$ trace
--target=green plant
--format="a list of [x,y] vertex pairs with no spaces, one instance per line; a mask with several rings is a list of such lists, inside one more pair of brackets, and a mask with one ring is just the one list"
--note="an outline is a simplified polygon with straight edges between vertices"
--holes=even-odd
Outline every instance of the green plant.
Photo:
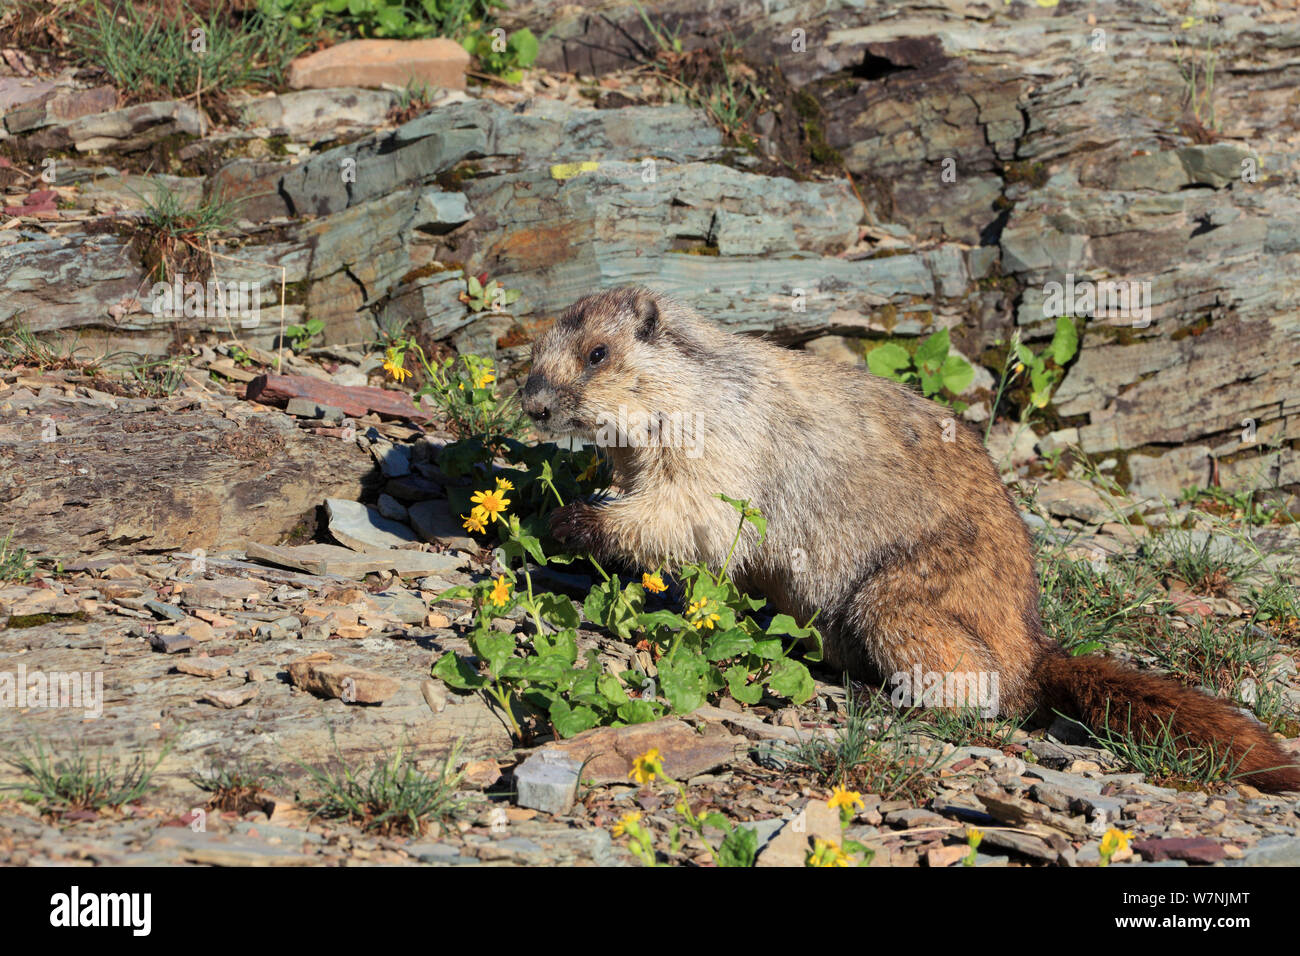
[[658,26],[650,18],[642,4],[637,0],[632,0],[642,21],[654,40],[659,52],[664,53],[679,54],[683,52],[683,46],[679,35],[680,31],[680,26],[670,32],[666,26]]
[[871,695],[861,699],[850,689],[846,703],[845,719],[829,736],[817,735],[794,745],[778,744],[772,752],[777,759],[811,771],[825,784],[838,787],[853,786],[857,789],[881,795],[884,800],[923,795],[944,762],[942,748],[920,735],[916,708],[895,710],[885,695]]
[[219,195],[206,197],[193,207],[187,206],[179,195],[163,183],[157,183],[152,197],[141,197],[145,208],[138,220],[128,222],[127,228],[144,264],[153,277],[161,281],[169,281],[178,271],[194,279],[200,278],[210,268],[210,257],[205,246],[210,240],[231,229],[236,219],[238,202]]
[[[757,834],[752,828],[736,827],[721,813],[699,811],[692,807],[685,786],[665,773],[658,749],[652,749],[635,759],[631,775],[642,787],[647,787],[657,778],[670,785],[677,791],[676,811],[685,825],[675,825],[669,833],[669,854],[675,856],[681,849],[683,836],[686,830],[693,831],[717,867],[753,867],[757,853]],[[645,866],[658,866],[653,837],[641,823],[641,813],[633,811],[623,816],[614,827],[614,837],[629,836],[628,848]],[[723,838],[716,851],[705,833],[707,827],[723,832]]]
[[1242,521],[1248,525],[1260,526],[1287,520],[1290,516],[1283,501],[1257,501],[1257,490],[1253,488],[1241,488],[1234,491],[1218,486],[1205,487],[1192,486],[1181,491],[1180,500],[1208,513],[1222,517]]
[[190,780],[200,789],[211,794],[207,808],[240,814],[259,809],[264,810],[268,802],[264,792],[268,787],[282,779],[279,773],[266,766],[253,766],[241,761],[220,761],[212,763],[207,771],[193,775]]
[[185,381],[185,375],[188,370],[188,363],[182,356],[164,359],[150,360],[129,364],[121,375],[124,386],[132,387],[143,395],[154,398],[167,397],[173,394]]
[[1011,742],[1015,734],[1024,723],[1024,718],[1004,717],[985,717],[977,707],[964,706],[957,708],[930,708],[919,715],[917,730],[923,733],[928,730],[941,740],[961,746],[973,745],[1000,748]]
[[315,337],[324,331],[324,321],[312,317],[302,324],[293,324],[285,327],[285,336],[288,340],[292,350],[298,352],[310,346]]
[[471,354],[447,358],[439,362],[432,362],[418,343],[410,339],[399,339],[387,350],[384,370],[399,383],[412,374],[404,365],[407,354],[414,356],[423,374],[423,382],[415,393],[416,401],[428,395],[438,407],[452,434],[460,439],[492,442],[500,438],[524,435],[532,428],[514,396],[502,396],[495,386],[495,368],[492,360]]
[[1099,553],[1090,559],[1074,558],[1069,552],[1071,540],[1044,533],[1036,536],[1040,584],[1040,610],[1046,631],[1073,655],[1099,652],[1113,641],[1143,642],[1149,634],[1158,632],[1165,612],[1171,609],[1156,581],[1139,562],[1119,557],[1109,557]]
[[520,290],[506,290],[496,279],[484,284],[481,278],[471,275],[466,277],[467,290],[459,295],[460,301],[466,304],[472,312],[478,313],[488,310],[503,311],[510,305],[517,301],[521,294]]
[[74,342],[58,348],[39,338],[23,324],[19,325],[0,334],[0,364],[11,367],[19,365],[43,370],[82,367],[93,373],[96,369],[94,361],[86,362],[76,359],[79,349]]
[[168,13],[144,12],[147,8],[130,3],[92,5],[94,19],[85,24],[74,20],[66,26],[70,46],[80,61],[102,67],[118,88],[142,95],[157,94],[190,96],[200,89],[205,94],[253,85],[273,85],[279,83],[290,60],[300,51],[302,45],[292,42],[285,27],[259,13],[237,18],[220,1],[209,8],[206,19],[184,6]]
[[1198,593],[1215,594],[1224,592],[1250,575],[1263,562],[1263,555],[1238,546],[1238,537],[1228,533],[1226,528],[1218,535],[1203,530],[1172,528],[1150,537],[1144,545],[1143,552],[1152,570],[1161,575],[1171,575]]
[[1195,55],[1185,58],[1183,51],[1175,38],[1173,42],[1176,64],[1185,85],[1184,94],[1184,108],[1192,112],[1196,125],[1205,130],[1217,133],[1220,127],[1214,102],[1215,88],[1215,75],[1218,58],[1211,37],[1207,35],[1201,63]]
[[23,548],[12,546],[13,529],[0,542],[0,581],[20,583],[24,583],[32,578],[35,570],[35,564],[31,559],[27,551]]
[[531,66],[536,59],[540,48],[539,41],[527,27],[511,32],[507,37],[501,28],[473,33],[462,40],[462,46],[476,58],[481,69],[486,73],[499,76],[510,83],[518,83],[523,77],[523,69]]
[[1019,427],[1012,441],[1012,447],[1022,431],[1028,427],[1033,413],[1046,407],[1056,386],[1063,377],[1065,367],[1078,351],[1079,332],[1073,320],[1065,316],[1057,317],[1053,338],[1045,350],[1036,354],[1021,341],[1019,329],[1014,333],[1005,359],[985,432],[986,445],[997,415],[997,409],[1009,385],[1024,376],[1028,390],[1025,403],[1021,409]]
[[336,30],[364,37],[407,39],[437,36],[460,37],[476,22],[488,18],[494,10],[504,8],[505,4],[499,0],[260,0],[259,11],[269,18],[286,22],[298,31],[311,34],[324,30]]
[[954,398],[969,387],[974,377],[974,368],[961,356],[949,353],[950,343],[949,330],[943,327],[918,344],[913,352],[895,342],[881,344],[870,350],[866,356],[869,369],[876,375],[904,383],[917,385],[927,398],[950,405],[958,412],[964,411],[967,406]]
[[[647,648],[657,663],[656,680],[633,671],[606,672],[593,649],[580,664],[577,644],[578,610],[567,596],[535,592],[529,565],[573,560],[565,555],[546,555],[541,547],[547,525],[545,509],[520,518],[519,505],[547,509],[546,495],[562,505],[561,485],[572,489],[595,477],[594,461],[581,476],[558,476],[554,466],[562,462],[571,468],[577,455],[525,453],[516,442],[503,445],[509,460],[524,459],[524,468],[498,473],[495,487],[469,495],[448,491],[453,508],[469,507],[466,528],[480,534],[490,526],[496,530],[503,573],[494,580],[449,590],[439,600],[471,599],[475,620],[468,637],[474,659],[446,653],[434,665],[433,674],[460,692],[483,691],[498,704],[517,738],[526,736],[515,710],[543,717],[564,738],[596,726],[647,722],[667,712],[688,713],[725,690],[738,701],[754,705],[766,694],[800,703],[812,697],[814,683],[805,665],[786,656],[782,638],[811,639],[818,646],[808,659],[819,659],[820,635],[811,625],[800,627],[791,617],[779,614],[762,624],[752,615],[766,602],[743,595],[726,574],[731,555],[717,573],[700,564],[688,564],[677,571],[688,605],[684,612],[647,608],[647,595],[667,589],[657,572],[625,585],[589,557],[602,579],[587,594],[582,606],[587,620],[624,640]],[[746,503],[718,495],[738,510],[738,524],[731,550],[733,554],[747,523],[764,534],[764,518]],[[520,607],[533,627],[531,637],[494,630],[492,621]],[[445,448],[439,464],[454,474],[481,464],[479,446],[468,445],[469,460],[455,460],[462,453]],[[506,515],[515,495],[521,496],[514,513]]]
[[464,801],[455,795],[463,775],[454,770],[461,748],[459,740],[432,776],[419,770],[414,759],[401,747],[386,756],[377,757],[369,770],[350,767],[334,743],[335,761],[328,767],[315,767],[296,761],[308,774],[319,791],[303,801],[313,816],[328,819],[343,819],[384,835],[401,832],[417,835],[424,833],[427,819],[438,821],[449,818],[464,808]]
[[169,740],[152,762],[139,753],[126,763],[116,757],[107,757],[98,749],[92,758],[77,744],[64,756],[47,749],[39,738],[33,738],[28,744],[15,746],[4,757],[5,763],[22,773],[27,782],[3,785],[0,789],[17,790],[22,801],[41,804],[43,809],[52,812],[71,810],[98,810],[118,807],[136,801],[149,791],[153,773],[170,752],[173,745]]

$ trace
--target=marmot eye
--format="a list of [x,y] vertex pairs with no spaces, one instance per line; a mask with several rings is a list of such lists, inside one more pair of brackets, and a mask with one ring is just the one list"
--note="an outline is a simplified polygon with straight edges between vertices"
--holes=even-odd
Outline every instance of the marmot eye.
[[593,366],[600,364],[607,357],[607,350],[605,346],[601,345],[596,347],[590,354],[589,359],[589,364]]

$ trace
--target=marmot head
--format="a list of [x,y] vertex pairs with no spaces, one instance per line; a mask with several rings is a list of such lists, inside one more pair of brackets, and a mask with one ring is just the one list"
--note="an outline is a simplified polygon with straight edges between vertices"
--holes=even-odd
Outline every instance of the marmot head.
[[590,437],[611,422],[673,410],[672,378],[681,378],[681,367],[674,367],[664,348],[668,334],[664,324],[666,300],[641,287],[623,287],[586,296],[567,308],[533,346],[531,372],[522,392],[522,407],[539,428],[551,436],[576,435]]

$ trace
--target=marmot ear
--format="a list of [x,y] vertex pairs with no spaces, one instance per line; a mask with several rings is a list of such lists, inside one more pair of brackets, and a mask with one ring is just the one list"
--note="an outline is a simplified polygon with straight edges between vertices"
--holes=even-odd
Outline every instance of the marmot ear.
[[637,326],[636,337],[643,341],[648,341],[654,334],[658,327],[660,315],[657,305],[652,297],[642,293],[636,299],[634,306],[634,312]]

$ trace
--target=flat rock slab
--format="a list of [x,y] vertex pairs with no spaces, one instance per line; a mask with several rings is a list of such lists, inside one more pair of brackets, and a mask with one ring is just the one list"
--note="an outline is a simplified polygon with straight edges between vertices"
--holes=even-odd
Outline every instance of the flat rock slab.
[[290,663],[287,670],[293,684],[318,696],[339,699],[346,703],[379,704],[394,695],[401,686],[398,680],[339,661],[322,660],[314,656]]
[[245,550],[249,559],[304,571],[311,574],[331,574],[358,580],[368,574],[390,571],[404,577],[435,574],[464,568],[468,562],[464,559],[450,554],[394,548],[383,551],[368,551],[363,553],[341,546],[318,543],[294,547],[285,547],[251,544]]
[[387,83],[402,88],[418,85],[460,90],[465,88],[465,70],[469,67],[470,54],[458,43],[448,38],[430,38],[417,40],[393,40],[365,39],[348,41],[296,59],[290,65],[288,80],[293,89],[342,87],[381,87]]
[[326,498],[325,504],[329,519],[329,532],[341,543],[360,552],[386,552],[417,541],[415,533],[407,526],[383,517],[377,510],[355,501],[336,498]]
[[746,745],[745,740],[726,733],[702,735],[676,718],[618,728],[599,728],[584,732],[569,740],[547,745],[546,751],[562,753],[584,764],[583,778],[594,780],[597,785],[628,781],[635,759],[652,749],[657,749],[667,774],[683,782],[690,778],[731,762]]
[[285,407],[291,399],[302,399],[341,410],[346,416],[359,417],[372,412],[383,418],[422,420],[428,418],[416,406],[407,393],[369,386],[342,386],[308,376],[267,374],[256,377],[247,384],[245,395],[247,400],[269,405]]

